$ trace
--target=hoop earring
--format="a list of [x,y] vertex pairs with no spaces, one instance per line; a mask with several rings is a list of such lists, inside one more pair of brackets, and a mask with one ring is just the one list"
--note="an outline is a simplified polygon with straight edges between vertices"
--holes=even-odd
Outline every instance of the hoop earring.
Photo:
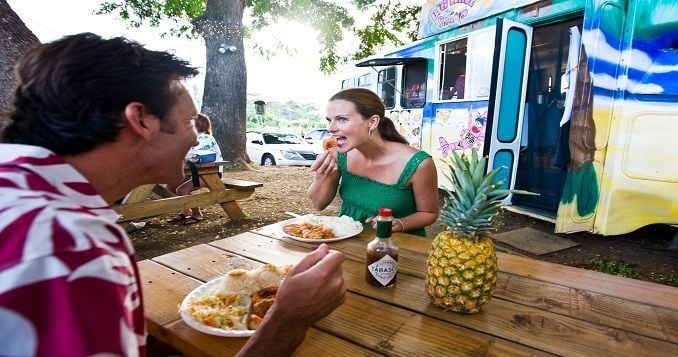
[[368,132],[368,138],[371,140],[372,139],[373,129],[369,129]]

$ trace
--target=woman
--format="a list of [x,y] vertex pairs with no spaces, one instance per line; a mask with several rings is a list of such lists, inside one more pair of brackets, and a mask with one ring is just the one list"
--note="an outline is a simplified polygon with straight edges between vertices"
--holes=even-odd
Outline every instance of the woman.
[[393,231],[400,231],[425,236],[425,227],[437,220],[439,209],[436,168],[429,154],[409,146],[407,140],[398,133],[392,121],[385,116],[385,108],[379,97],[370,90],[359,88],[342,90],[330,98],[327,109],[328,130],[337,143],[337,148],[328,150],[319,156],[311,167],[314,174],[314,179],[308,191],[308,195],[316,209],[321,210],[329,205],[338,191],[343,201],[339,215],[347,215],[359,221],[364,221],[376,227],[375,215],[379,207],[390,207],[394,212]]
[[[211,121],[207,115],[202,114],[198,114],[195,119],[195,126],[198,133],[198,140],[199,144],[191,148],[187,156],[190,157],[198,150],[207,150],[216,152],[217,161],[223,161],[220,148],[216,140],[212,135],[212,128]],[[187,176],[181,182],[167,185],[168,190],[177,194],[178,196],[189,195],[191,191],[205,185],[204,181],[200,178],[194,181],[191,176]],[[191,209],[186,209],[167,222],[179,222],[185,225],[197,223],[205,219],[199,207],[195,207]],[[223,167],[219,167],[220,177]]]

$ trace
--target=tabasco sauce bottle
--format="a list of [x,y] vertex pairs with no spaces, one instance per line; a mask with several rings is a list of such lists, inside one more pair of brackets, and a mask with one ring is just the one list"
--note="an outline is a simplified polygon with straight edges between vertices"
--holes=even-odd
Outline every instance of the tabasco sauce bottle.
[[367,244],[366,259],[366,272],[365,277],[368,284],[381,287],[390,287],[395,285],[397,274],[398,247],[393,243],[391,238],[392,230],[392,210],[388,208],[380,208],[377,215],[376,238]]

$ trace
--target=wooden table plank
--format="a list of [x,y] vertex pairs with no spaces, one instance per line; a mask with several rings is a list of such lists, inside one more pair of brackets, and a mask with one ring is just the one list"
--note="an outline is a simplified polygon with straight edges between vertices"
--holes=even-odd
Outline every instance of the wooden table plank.
[[[248,338],[230,338],[210,335],[202,333],[190,327],[181,320],[167,326],[162,333],[166,336],[167,342],[187,356],[234,356],[246,342]],[[299,356],[381,356],[379,354],[311,327],[308,332],[303,342],[293,355]]]
[[[633,356],[651,350],[670,355],[678,355],[678,345],[643,336],[635,333],[602,326],[573,318],[499,299],[495,299],[485,307],[483,313],[469,316],[445,312],[430,305],[429,300],[424,291],[423,279],[404,274],[399,275],[398,283],[394,289],[381,289],[368,286],[364,283],[364,264],[348,259],[344,264],[344,276],[348,286],[351,291],[406,308],[459,325],[556,354],[581,355],[589,356],[605,350],[615,354]],[[286,264],[293,263],[303,255],[303,247],[254,234],[242,234],[237,236],[213,242],[212,245],[258,260],[268,260],[276,264]]]
[[231,270],[239,268],[246,269],[252,269],[261,265],[261,263],[248,259],[239,256],[205,244],[201,244],[153,258],[153,261],[168,267],[174,270],[204,282],[214,279],[222,275]]
[[[349,293],[347,302],[318,324],[318,328],[369,349],[393,355],[409,356],[424,351],[426,355],[449,355],[451,350],[460,355],[475,354],[479,351],[501,355],[527,355],[542,354],[539,351],[472,330],[448,324],[433,318],[422,316],[392,305],[383,304],[358,295]],[[240,267],[250,265],[254,266],[261,263],[241,259],[244,263],[231,264],[235,257],[219,249],[202,245],[188,248],[159,257],[154,260],[202,280],[214,279],[235,266]],[[379,317],[365,322],[364,316],[366,309],[372,314]],[[420,339],[419,343],[414,343],[412,338]],[[174,341],[173,346],[184,342]],[[355,321],[362,321],[358,326]],[[173,331],[173,336],[180,332]]]
[[[185,296],[203,283],[154,261],[144,260],[139,263],[143,285],[145,314],[149,333],[187,355],[193,356],[210,355],[234,355],[246,342],[247,338],[228,338],[208,335],[195,330],[184,323],[177,308]],[[216,273],[228,271],[236,267],[249,267],[260,263],[233,256],[215,248],[203,245],[189,248],[180,252],[175,257],[170,254],[156,258],[163,263],[180,264],[180,270],[211,279],[221,275]],[[295,355],[306,356],[318,356],[323,351],[332,351],[339,355],[373,356],[379,354],[313,328],[309,332],[302,346],[296,351]],[[181,262],[185,257],[191,257],[191,262]],[[199,259],[202,263],[197,266],[191,263]],[[200,257],[208,259],[209,265]]]
[[551,263],[503,253],[497,253],[501,263],[500,269],[519,275],[525,276],[534,279],[605,294],[650,305],[660,306],[669,309],[678,310],[678,288],[593,271]]
[[357,294],[349,293],[346,302],[329,316],[318,323],[317,327],[332,334],[393,356],[414,356],[418,355],[435,356],[453,356],[487,355],[506,356],[547,355],[546,353],[499,338],[469,329],[457,326],[407,310],[379,302]]
[[145,260],[138,263],[140,270],[140,278],[142,282],[142,291],[148,332],[153,335],[164,341],[161,336],[162,326],[180,319],[178,311],[178,306],[186,295],[203,283],[173,271],[154,262]]
[[[667,292],[675,294],[678,289],[666,286],[639,281],[572,267],[556,265],[559,271],[563,271],[568,274],[563,285],[547,274],[555,264],[519,257],[520,264],[516,264],[515,255],[499,254],[499,266],[498,285],[494,297],[511,301],[602,325],[672,342],[678,344],[678,314],[676,310],[660,306],[653,306],[652,302],[662,301]],[[422,242],[430,244],[429,240],[402,236],[397,239],[413,252],[401,247],[399,266],[401,272],[421,278],[425,278],[426,256]],[[365,245],[371,239],[371,231],[365,231],[356,238],[330,243],[330,246],[343,252],[351,259],[364,263]],[[604,290],[598,289],[600,279],[618,283],[622,286],[645,286],[644,295],[647,301],[623,294],[616,288],[609,294]],[[281,235],[275,225],[270,225],[254,231],[277,237],[290,243],[313,248],[315,245],[292,240]],[[541,268],[536,273],[532,267],[536,264]],[[586,284],[594,284],[592,288],[586,290]],[[528,277],[517,275],[528,271]],[[605,293],[594,292],[600,290]],[[678,299],[673,305],[678,304]]]
[[674,343],[678,343],[678,312],[661,307],[644,304],[594,292],[562,286],[507,273],[500,273],[498,277],[497,286],[494,296],[521,304],[606,326],[668,341]]

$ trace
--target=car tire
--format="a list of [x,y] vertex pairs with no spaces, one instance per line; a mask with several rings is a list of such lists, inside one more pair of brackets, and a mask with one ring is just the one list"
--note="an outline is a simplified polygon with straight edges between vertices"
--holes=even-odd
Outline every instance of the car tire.
[[262,165],[265,166],[275,166],[276,164],[275,158],[270,154],[265,154],[262,158]]

